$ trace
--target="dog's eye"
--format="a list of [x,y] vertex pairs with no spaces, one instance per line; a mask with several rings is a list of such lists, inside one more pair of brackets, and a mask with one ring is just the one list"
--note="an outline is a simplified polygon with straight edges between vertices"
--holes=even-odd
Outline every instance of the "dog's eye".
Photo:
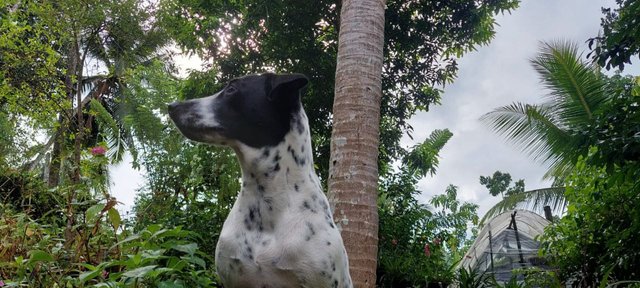
[[228,86],[225,90],[225,93],[228,94],[234,94],[236,92],[236,88],[232,86]]

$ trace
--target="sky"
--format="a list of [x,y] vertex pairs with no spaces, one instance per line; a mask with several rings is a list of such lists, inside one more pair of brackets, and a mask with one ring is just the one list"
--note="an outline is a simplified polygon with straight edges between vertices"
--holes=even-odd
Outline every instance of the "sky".
[[[518,9],[511,13],[497,16],[496,36],[491,43],[465,55],[460,59],[458,76],[454,83],[445,87],[441,105],[432,107],[429,112],[418,113],[410,121],[414,128],[413,141],[405,136],[401,143],[407,148],[424,140],[435,129],[449,129],[454,135],[440,153],[441,158],[437,172],[433,177],[428,176],[419,182],[420,201],[426,203],[433,195],[442,194],[450,183],[457,186],[459,199],[480,205],[478,213],[481,217],[499,199],[490,195],[484,186],[479,184],[479,175],[488,176],[497,170],[510,173],[514,180],[524,179],[527,190],[549,187],[550,182],[541,180],[547,167],[531,159],[479,121],[479,117],[495,108],[515,102],[540,103],[545,94],[539,79],[529,61],[539,50],[539,41],[569,40],[578,43],[585,55],[588,51],[585,41],[597,35],[600,28],[601,6],[614,6],[614,1],[578,0],[524,0]],[[122,164],[112,167],[111,174],[113,180],[112,193],[124,205],[120,207],[121,212],[129,211],[133,203],[136,190],[144,184],[143,172],[131,169],[129,157]],[[193,59],[181,58],[176,61],[182,68],[198,68]],[[624,69],[626,74],[640,75],[639,65]]]

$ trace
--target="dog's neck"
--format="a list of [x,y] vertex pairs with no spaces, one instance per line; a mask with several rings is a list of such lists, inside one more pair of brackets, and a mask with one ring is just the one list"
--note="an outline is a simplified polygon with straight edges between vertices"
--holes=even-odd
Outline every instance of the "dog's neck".
[[306,192],[310,186],[320,191],[320,185],[314,169],[310,134],[306,115],[302,109],[298,114],[293,117],[290,131],[285,135],[284,140],[276,146],[259,148],[254,148],[243,146],[236,149],[242,171],[243,188],[241,194],[272,194],[282,193],[293,190],[303,190],[302,186],[307,187]]

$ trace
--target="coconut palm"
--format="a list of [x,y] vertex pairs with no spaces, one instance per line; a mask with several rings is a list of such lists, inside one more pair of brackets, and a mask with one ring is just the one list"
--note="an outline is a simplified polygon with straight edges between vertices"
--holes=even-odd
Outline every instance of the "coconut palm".
[[[549,169],[544,178],[555,178],[554,187],[558,185],[571,170],[580,155],[586,155],[590,145],[594,145],[583,131],[595,122],[594,114],[606,108],[612,94],[607,92],[607,78],[600,73],[597,67],[582,60],[576,44],[567,42],[542,43],[540,54],[530,61],[539,75],[545,88],[549,93],[542,104],[528,104],[517,102],[496,109],[482,116],[481,120],[489,125],[497,132],[505,137],[535,159],[549,165]],[[526,191],[509,195],[490,209],[484,217],[483,221],[503,212],[518,207],[537,210],[549,204],[554,211],[561,211],[566,204],[563,187],[550,188]]]
[[[136,68],[155,64],[154,59],[161,56],[160,50],[167,45],[168,39],[163,30],[153,18],[153,11],[138,0],[104,1],[98,5],[76,6],[61,1],[57,10],[53,11],[69,29],[74,28],[76,32],[66,36],[64,43],[78,43],[78,45],[62,45],[59,52],[70,59],[81,54],[86,56],[78,57],[81,62],[73,64],[75,68],[67,68],[67,70],[84,70],[88,72],[75,75],[78,80],[72,81],[70,76],[69,91],[78,91],[78,100],[73,97],[68,97],[74,106],[83,108],[81,113],[69,109],[61,111],[57,129],[50,134],[50,139],[42,147],[36,157],[26,165],[30,170],[42,165],[47,166],[45,174],[51,187],[58,185],[60,175],[65,175],[62,170],[70,159],[62,153],[65,135],[71,131],[87,131],[83,133],[81,148],[90,147],[103,142],[107,145],[107,155],[111,163],[116,163],[122,160],[125,151],[133,146],[133,135],[127,126],[125,117],[134,111],[141,115],[140,107],[143,101],[129,97],[133,93],[128,93],[128,85]],[[74,7],[87,13],[68,13],[69,7]],[[107,180],[97,186],[107,187]],[[79,130],[78,125],[85,128]],[[42,160],[48,160],[43,165]]]
[[549,165],[549,171],[545,174],[546,178],[561,178],[569,172],[579,155],[586,154],[589,144],[586,136],[578,132],[594,122],[594,113],[605,107],[610,97],[606,91],[606,80],[594,65],[582,61],[576,44],[565,42],[542,43],[541,53],[530,61],[540,76],[544,87],[550,92],[542,104],[528,104],[517,102],[496,109],[482,116],[481,120],[488,124],[497,132],[505,137],[535,159]]
[[378,215],[377,211],[378,179],[378,163],[380,109],[382,95],[381,84],[384,38],[384,26],[385,0],[347,0],[342,2],[338,51],[335,82],[335,94],[333,110],[333,130],[331,139],[331,158],[328,183],[330,199],[334,207],[334,218],[338,221],[349,259],[351,277],[355,287],[374,287],[376,280],[376,265],[378,245]]

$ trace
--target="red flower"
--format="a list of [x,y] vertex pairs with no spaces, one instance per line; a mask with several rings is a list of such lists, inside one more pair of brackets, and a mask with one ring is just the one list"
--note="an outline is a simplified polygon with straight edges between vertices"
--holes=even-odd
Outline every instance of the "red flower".
[[101,146],[98,146],[91,148],[90,153],[95,156],[104,156],[106,152],[106,148]]
[[441,239],[439,238],[435,238],[434,243],[437,247],[438,246],[441,244]]
[[424,253],[426,257],[430,257],[431,254],[429,245],[427,242],[424,247]]

